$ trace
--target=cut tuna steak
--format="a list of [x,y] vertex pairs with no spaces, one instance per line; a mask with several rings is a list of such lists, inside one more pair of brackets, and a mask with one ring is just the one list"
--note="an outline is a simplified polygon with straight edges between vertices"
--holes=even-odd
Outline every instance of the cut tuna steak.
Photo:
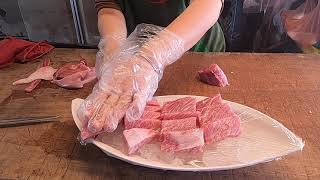
[[143,110],[147,111],[160,112],[161,111],[161,107],[159,106],[150,106],[149,105],[145,106],[145,109]]
[[146,105],[149,106],[160,106],[160,105],[156,99],[151,99],[153,100],[148,101]]
[[122,131],[125,138],[126,143],[128,147],[128,154],[130,155],[134,153],[139,149],[146,144],[150,142],[156,137],[157,133],[158,132],[150,129],[137,128],[133,128],[131,129]]
[[221,106],[223,102],[222,98],[220,94],[218,94],[212,97],[206,98],[203,100],[199,101],[196,103],[196,107],[197,111],[201,111],[204,107],[212,106],[217,107],[217,106]]
[[225,87],[225,86],[229,85],[228,81],[226,76],[220,67],[216,64],[213,64],[209,66],[209,67],[199,71],[198,72],[199,77],[201,81],[210,85],[217,86]]
[[125,129],[138,128],[152,129],[156,130],[161,128],[161,120],[155,119],[140,119],[136,121],[130,122],[126,120],[124,121],[125,127]]
[[223,104],[222,106],[218,107],[205,107],[201,113],[202,113],[200,119],[200,125],[202,129],[203,127],[205,140],[206,144],[216,142],[224,139],[228,137],[238,136],[240,133],[240,118],[232,111],[231,107],[227,104]]
[[174,152],[190,150],[193,151],[195,148],[201,150],[204,144],[204,137],[203,130],[199,128],[196,129],[194,129],[183,131],[175,131],[167,132],[163,133],[163,141],[161,144],[161,151]]
[[161,112],[160,114],[160,112],[148,111],[144,111],[142,116],[141,119],[160,119]]
[[172,101],[167,102],[163,105],[162,112],[163,113],[174,113],[191,112],[195,112],[196,110],[196,99],[192,97],[187,97],[179,99]]
[[182,119],[192,117],[198,118],[200,116],[200,112],[196,111],[197,112],[191,112],[175,113],[162,113],[160,118],[163,120],[178,119]]
[[218,118],[214,116],[218,115],[219,110],[224,111],[229,113],[232,112],[229,105],[227,104],[223,104],[219,106],[209,106],[202,109],[201,114],[199,120],[199,122],[200,126],[209,121],[219,120],[218,119]]
[[196,122],[197,124],[197,119],[195,117],[191,117],[191,118],[180,119],[176,120],[172,120],[162,121],[161,126],[161,133],[167,132],[170,131],[179,131],[193,129],[197,128]]
[[220,119],[216,121],[210,121],[203,125],[202,127],[204,131],[204,135],[206,144],[217,142],[222,140],[228,137],[235,137],[239,135],[240,133],[240,118],[236,115],[234,113],[234,115]]

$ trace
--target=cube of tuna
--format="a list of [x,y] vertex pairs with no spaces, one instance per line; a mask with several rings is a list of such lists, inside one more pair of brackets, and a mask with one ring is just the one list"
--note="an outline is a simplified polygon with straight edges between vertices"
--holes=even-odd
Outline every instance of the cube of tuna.
[[223,103],[223,102],[222,98],[220,94],[218,94],[212,97],[207,98],[203,100],[199,101],[196,103],[196,107],[197,111],[201,111],[204,107],[212,106],[217,107],[222,105]]
[[220,141],[225,139],[228,137],[235,137],[239,135],[240,133],[240,119],[237,115],[233,115],[233,116],[226,117],[222,119],[216,121],[212,121],[208,122],[202,126],[202,127],[204,131],[204,136],[206,144],[208,144]]
[[125,130],[124,129],[123,134],[125,138],[125,139],[128,149],[128,154],[130,155],[136,152],[142,147],[146,144],[151,142],[156,136],[158,134],[157,131],[151,129],[135,128],[131,128],[133,129]]
[[165,120],[178,119],[182,119],[192,117],[199,118],[199,117],[201,113],[197,111],[195,112],[190,112],[174,113],[162,113],[160,117],[160,119]]
[[148,111],[144,111],[142,116],[141,119],[160,119],[161,112],[160,114],[160,112]]
[[160,106],[160,105],[156,99],[152,99],[151,101],[148,101],[146,105],[149,106]]
[[219,141],[224,139],[228,137],[232,137],[237,136],[240,134],[240,120],[239,116],[234,113],[231,108],[228,104],[224,104],[219,108],[212,107],[214,108],[207,107],[203,109],[200,120],[200,125],[202,129],[203,127],[204,133],[205,141],[207,144]]
[[190,117],[192,118],[189,118],[173,120],[162,121],[161,126],[161,133],[162,133],[170,131],[181,131],[186,130],[193,129],[197,128],[197,119],[194,117]]
[[163,140],[161,144],[161,150],[163,151],[172,152],[185,151],[187,150],[194,151],[194,149],[198,149],[201,150],[204,144],[204,137],[203,130],[199,128],[195,129],[194,129],[182,131],[178,131],[164,132],[163,135]]
[[[230,106],[227,104],[222,104],[219,106],[210,106],[206,107],[201,110],[201,114],[199,120],[199,122],[200,126],[201,126],[208,121],[212,121],[217,119],[216,115],[218,115],[219,111],[223,111],[229,113],[234,113],[231,110]],[[222,114],[220,113],[220,115],[224,115]]]
[[159,112],[161,111],[161,107],[159,106],[151,106],[147,105],[147,107],[146,105],[144,111],[148,111]]
[[125,129],[138,128],[152,129],[156,130],[161,128],[161,120],[155,119],[141,119],[134,121],[131,122],[125,119],[124,123],[125,127]]
[[210,85],[217,86],[225,87],[225,86],[229,85],[228,81],[226,76],[220,67],[216,64],[213,64],[209,66],[209,67],[199,71],[198,72],[199,77],[201,81]]
[[191,112],[195,112],[196,110],[196,99],[192,97],[184,97],[186,98],[182,98],[172,101],[171,101],[164,103],[162,110],[162,113],[174,113]]

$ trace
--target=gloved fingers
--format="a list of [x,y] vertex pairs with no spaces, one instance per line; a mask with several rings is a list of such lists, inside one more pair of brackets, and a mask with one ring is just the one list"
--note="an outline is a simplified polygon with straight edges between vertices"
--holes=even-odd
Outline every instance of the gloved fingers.
[[92,117],[98,110],[103,102],[109,95],[108,94],[110,93],[103,93],[95,91],[93,91],[81,104],[78,110],[77,109],[77,114],[80,121],[86,126],[88,122]]
[[137,120],[142,116],[146,103],[147,99],[148,101],[148,97],[147,93],[144,92],[146,91],[140,91],[136,93],[135,93],[133,97],[133,100],[128,109],[125,116],[126,120],[131,121],[131,122]]
[[119,98],[119,96],[115,94],[110,94],[106,100],[100,105],[98,109],[94,114],[90,120],[89,118],[88,125],[88,129],[93,133],[99,132],[102,130],[106,120],[109,118],[112,108],[117,102]]
[[130,92],[126,93],[125,93],[120,96],[116,104],[112,107],[110,107],[110,112],[109,110],[108,116],[105,122],[104,126],[104,130],[108,132],[112,132],[117,128],[119,123],[123,118],[124,117],[127,110],[132,101],[132,93]]

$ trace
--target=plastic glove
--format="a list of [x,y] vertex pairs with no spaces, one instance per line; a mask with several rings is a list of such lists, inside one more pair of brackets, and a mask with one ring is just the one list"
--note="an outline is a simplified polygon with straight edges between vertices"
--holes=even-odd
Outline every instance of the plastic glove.
[[103,63],[100,68],[101,75],[98,82],[92,92],[81,105],[78,111],[78,117],[85,124],[84,128],[81,132],[81,139],[83,140],[103,132],[113,132],[117,127],[119,123],[124,117],[129,121],[133,121],[139,119],[143,112],[146,102],[151,99],[157,89],[160,80],[165,67],[181,57],[184,52],[184,44],[182,40],[174,34],[160,27],[152,25],[140,24],[135,30],[127,39],[121,47],[117,55],[113,55],[111,59]]
[[120,48],[125,41],[125,39],[126,38],[115,35],[112,35],[108,36],[104,36],[104,39],[101,39],[98,45],[99,50],[96,55],[96,61],[95,68],[98,79],[101,75],[101,71],[102,71],[103,64],[105,64],[112,59],[112,57],[118,54]]

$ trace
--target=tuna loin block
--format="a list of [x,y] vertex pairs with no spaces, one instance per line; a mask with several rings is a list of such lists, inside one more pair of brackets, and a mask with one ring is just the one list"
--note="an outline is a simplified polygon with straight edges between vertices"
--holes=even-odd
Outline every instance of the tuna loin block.
[[224,87],[228,85],[229,85],[228,81],[226,76],[220,67],[216,64],[213,64],[209,66],[209,67],[199,71],[198,72],[199,77],[201,81],[210,85]]
[[193,129],[197,128],[196,123],[197,123],[197,119],[195,117],[191,117],[191,118],[180,119],[176,120],[172,120],[162,121],[161,126],[161,133],[162,133],[170,131],[179,131]]
[[156,137],[157,133],[156,131],[150,129],[134,128],[133,129],[125,130],[123,132],[124,137],[128,147],[128,154],[130,155],[134,153],[140,148],[146,144],[150,142]]
[[195,112],[196,110],[196,99],[192,97],[184,97],[186,98],[181,98],[176,100],[167,102],[163,105],[162,112],[163,113],[174,113],[191,112]]
[[162,151],[173,152],[183,151],[187,150],[194,151],[192,150],[197,149],[201,150],[204,144],[204,137],[203,130],[199,128],[195,129],[194,129],[183,131],[175,131],[167,132],[163,133],[163,140],[161,144],[161,149]]

